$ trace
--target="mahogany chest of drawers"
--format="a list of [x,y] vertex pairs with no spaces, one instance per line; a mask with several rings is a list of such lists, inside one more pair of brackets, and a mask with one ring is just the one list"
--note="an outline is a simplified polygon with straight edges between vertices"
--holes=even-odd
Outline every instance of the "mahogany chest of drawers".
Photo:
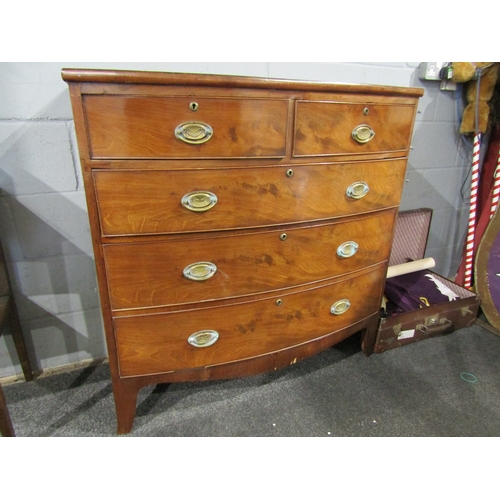
[[138,390],[149,384],[246,376],[285,367],[361,331],[363,352],[372,354],[397,209],[399,205],[420,89],[325,83],[209,75],[65,69],[62,77],[69,84],[89,214],[118,422],[118,433],[129,433],[134,421]]

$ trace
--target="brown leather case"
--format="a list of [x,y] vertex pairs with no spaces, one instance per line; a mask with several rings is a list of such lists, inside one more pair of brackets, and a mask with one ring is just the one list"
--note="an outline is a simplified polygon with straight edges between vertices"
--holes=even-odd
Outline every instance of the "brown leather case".
[[[440,335],[450,333],[458,329],[470,326],[475,322],[479,310],[480,298],[477,294],[429,270],[432,275],[457,294],[460,298],[453,301],[442,303],[400,314],[381,318],[374,348],[374,353],[381,353],[391,349],[415,342]],[[432,209],[424,208],[416,210],[403,211],[398,214],[393,245],[389,262],[390,266],[401,264],[409,260],[415,260],[424,258],[432,215]]]

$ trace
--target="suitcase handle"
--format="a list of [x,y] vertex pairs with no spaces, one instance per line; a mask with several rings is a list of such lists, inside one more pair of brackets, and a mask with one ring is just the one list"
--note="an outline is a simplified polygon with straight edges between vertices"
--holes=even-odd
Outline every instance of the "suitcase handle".
[[424,325],[417,325],[416,329],[425,335],[432,334],[442,333],[453,330],[453,324],[449,319],[444,319],[438,324],[426,326]]

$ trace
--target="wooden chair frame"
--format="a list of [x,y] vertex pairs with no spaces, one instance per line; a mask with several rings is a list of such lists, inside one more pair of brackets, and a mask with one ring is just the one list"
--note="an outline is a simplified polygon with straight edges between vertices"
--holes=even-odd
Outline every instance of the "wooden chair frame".
[[[26,381],[33,380],[33,374],[25,342],[23,335],[16,305],[14,299],[3,250],[0,243],[0,336],[4,331],[6,326],[8,326],[12,335],[23,372]],[[15,437],[15,432],[7,405],[4,393],[0,384],[0,432],[3,437]]]

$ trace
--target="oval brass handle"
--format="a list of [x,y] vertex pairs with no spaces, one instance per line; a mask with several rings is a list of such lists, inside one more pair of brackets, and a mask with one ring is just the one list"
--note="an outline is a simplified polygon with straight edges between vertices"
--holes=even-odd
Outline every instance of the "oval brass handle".
[[186,143],[191,144],[201,144],[207,142],[213,135],[213,130],[211,126],[205,123],[199,122],[186,122],[177,126],[175,130],[175,136],[180,140]]
[[219,336],[218,332],[214,330],[204,330],[193,333],[188,339],[188,343],[193,346],[198,348],[211,346],[218,340]]
[[339,315],[345,313],[349,308],[351,304],[349,300],[347,299],[341,299],[333,304],[330,309],[331,314],[335,315]]
[[337,255],[342,258],[347,258],[351,257],[357,253],[359,246],[356,242],[352,241],[348,241],[343,243],[337,248]]
[[374,130],[370,126],[365,124],[361,124],[354,128],[352,132],[352,137],[357,143],[364,144],[372,140],[375,135]]
[[346,195],[350,198],[355,199],[360,199],[364,197],[370,191],[369,187],[367,183],[363,181],[358,181],[353,183],[348,187],[346,191]]
[[217,196],[211,192],[205,191],[196,191],[184,195],[181,201],[182,205],[186,208],[192,211],[199,212],[206,211],[212,208],[217,204],[218,200]]
[[183,274],[185,277],[194,281],[204,281],[210,279],[217,271],[217,266],[210,262],[198,262],[187,265],[183,271]]

